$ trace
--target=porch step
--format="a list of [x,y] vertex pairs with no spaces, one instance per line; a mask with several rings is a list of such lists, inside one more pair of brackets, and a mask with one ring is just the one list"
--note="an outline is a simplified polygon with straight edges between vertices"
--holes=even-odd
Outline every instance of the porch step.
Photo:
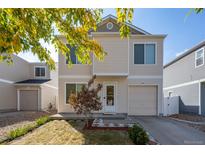
[[[57,113],[59,114],[52,115],[49,117],[53,120],[79,120],[87,118],[85,116],[81,114],[69,113]],[[96,114],[92,114],[92,115],[89,119],[101,118],[104,119],[123,119],[127,118],[127,114],[110,114],[94,113]]]

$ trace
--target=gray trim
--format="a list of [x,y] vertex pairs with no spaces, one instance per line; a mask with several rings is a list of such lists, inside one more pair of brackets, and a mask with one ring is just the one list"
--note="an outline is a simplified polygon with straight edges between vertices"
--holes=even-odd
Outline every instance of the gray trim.
[[164,69],[165,68],[171,65],[184,57],[199,49],[203,47],[204,45],[205,47],[205,40],[201,42],[192,48],[188,50],[188,51],[184,53],[180,56],[176,58],[168,63],[164,65]]

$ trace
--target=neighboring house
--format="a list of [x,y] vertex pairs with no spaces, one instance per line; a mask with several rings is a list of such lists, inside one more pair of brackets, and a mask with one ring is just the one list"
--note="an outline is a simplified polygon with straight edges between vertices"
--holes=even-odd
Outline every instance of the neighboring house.
[[[108,54],[105,57],[104,61],[99,61],[93,57],[93,65],[80,64],[75,55],[74,49],[71,49],[71,55],[73,64],[72,68],[68,68],[66,60],[64,56],[60,54],[59,57],[59,95],[58,112],[74,112],[74,111],[68,101],[69,96],[72,91],[79,91],[84,83],[86,84],[93,74],[97,76],[95,84],[99,83],[103,84],[103,88],[100,93],[101,101],[103,104],[103,109],[99,112],[108,113],[125,113],[129,115],[159,115],[163,114],[163,41],[166,35],[153,35],[133,25],[127,23],[131,30],[131,34],[129,38],[120,39],[119,26],[115,17],[111,15],[107,15],[98,26],[97,31],[89,34],[90,38],[99,42]],[[58,36],[64,43],[69,45],[64,36]]]
[[5,62],[0,62],[0,111],[17,110],[48,110],[51,103],[53,107],[56,107],[56,103],[58,94],[58,75],[57,71],[50,71],[45,63],[30,63],[26,61],[15,55],[13,55],[13,64],[9,65]]
[[204,55],[205,45],[205,41],[203,41],[172,61],[165,65],[164,68],[164,97],[180,96],[180,100],[179,109],[180,113],[189,113],[200,114],[205,115],[205,67],[204,62],[205,58]]

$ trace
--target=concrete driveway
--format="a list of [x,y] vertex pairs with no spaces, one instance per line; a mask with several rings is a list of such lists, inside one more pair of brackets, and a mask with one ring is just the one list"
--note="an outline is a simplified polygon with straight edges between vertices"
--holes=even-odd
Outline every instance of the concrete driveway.
[[173,120],[168,118],[162,117],[131,117],[131,119],[135,122],[137,122],[143,126],[145,130],[147,130],[153,138],[157,140],[160,144],[169,145],[174,145],[193,144],[205,144],[205,133],[194,128],[189,126],[189,125],[184,123]]

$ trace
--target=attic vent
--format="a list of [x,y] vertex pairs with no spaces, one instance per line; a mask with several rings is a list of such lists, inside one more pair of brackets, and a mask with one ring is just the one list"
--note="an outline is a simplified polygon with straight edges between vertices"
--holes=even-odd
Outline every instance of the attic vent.
[[113,23],[112,22],[108,22],[107,25],[107,29],[111,30],[113,27]]

